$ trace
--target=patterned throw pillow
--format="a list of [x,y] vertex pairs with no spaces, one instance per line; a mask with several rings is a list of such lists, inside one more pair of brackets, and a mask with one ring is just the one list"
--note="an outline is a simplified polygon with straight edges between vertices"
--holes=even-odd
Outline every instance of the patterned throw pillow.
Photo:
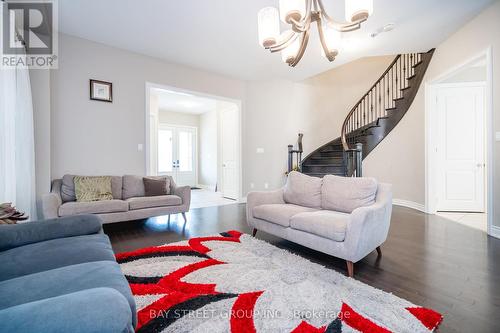
[[74,178],[76,201],[79,202],[88,202],[106,200],[112,200],[113,198],[111,187],[111,176],[75,176]]

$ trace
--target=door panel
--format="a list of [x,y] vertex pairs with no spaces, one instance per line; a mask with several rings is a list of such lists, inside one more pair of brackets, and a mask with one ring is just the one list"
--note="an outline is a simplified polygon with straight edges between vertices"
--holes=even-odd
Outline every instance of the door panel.
[[178,143],[177,148],[178,154],[176,160],[176,169],[177,177],[176,182],[180,185],[196,186],[196,171],[195,167],[196,159],[196,130],[193,128],[178,128],[177,133]]
[[438,91],[439,133],[438,153],[439,157],[439,197],[437,211],[461,211],[484,212],[485,208],[485,169],[485,141],[484,130],[485,126],[484,113],[484,86],[453,86],[440,88]]
[[182,186],[196,186],[197,181],[196,176],[196,145],[197,135],[196,128],[181,127],[160,125],[158,132],[158,175],[168,175],[173,178],[177,185]]

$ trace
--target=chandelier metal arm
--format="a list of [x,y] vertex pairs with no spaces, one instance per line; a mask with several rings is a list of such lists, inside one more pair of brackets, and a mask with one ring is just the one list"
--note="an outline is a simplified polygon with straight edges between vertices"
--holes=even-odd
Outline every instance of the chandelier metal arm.
[[267,48],[273,53],[278,52],[284,49],[294,42],[300,35],[299,33],[293,32],[284,40],[284,41],[278,44],[273,45],[270,47]]
[[317,20],[317,27],[318,29],[320,42],[326,57],[330,62],[335,60],[336,55],[337,57],[338,51],[330,51],[327,45],[323,29],[321,22],[321,20]]
[[301,44],[301,45],[298,52],[296,57],[295,57],[293,62],[289,64],[291,67],[295,67],[302,58],[304,54],[308,43],[310,32],[310,30],[308,30],[303,33]]

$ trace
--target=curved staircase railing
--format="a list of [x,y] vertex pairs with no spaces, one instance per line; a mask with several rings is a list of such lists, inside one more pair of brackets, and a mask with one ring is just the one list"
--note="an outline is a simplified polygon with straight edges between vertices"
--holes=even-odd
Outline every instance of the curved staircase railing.
[[321,177],[327,174],[332,174],[344,176],[362,176],[362,161],[387,135],[399,122],[410,107],[418,91],[433,54],[434,49],[424,53],[398,54],[380,77],[354,106],[348,114],[343,123],[340,137],[320,147],[307,156],[301,163],[301,169],[303,173]]

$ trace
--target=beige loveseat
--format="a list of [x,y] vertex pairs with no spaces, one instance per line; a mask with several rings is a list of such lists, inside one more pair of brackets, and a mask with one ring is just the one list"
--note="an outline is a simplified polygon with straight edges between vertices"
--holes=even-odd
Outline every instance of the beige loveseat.
[[296,172],[291,172],[288,177],[286,186],[282,189],[276,191],[260,192],[252,192],[247,195],[247,222],[254,230],[254,236],[258,229],[324,253],[347,260],[348,275],[353,276],[353,263],[357,262],[376,249],[381,254],[380,245],[385,242],[389,230],[392,208],[392,196],[391,185],[378,183],[374,178],[353,178],[328,175],[323,178],[312,177]]
[[102,218],[103,223],[109,223],[141,219],[156,216],[175,214],[182,213],[185,221],[185,212],[189,211],[191,196],[191,190],[189,186],[178,187],[170,176],[170,193],[167,195],[146,197],[144,185],[142,176],[131,175],[119,176],[112,176],[111,185],[113,200],[109,200],[88,202],[76,202],[74,180],[73,182],[74,175],[66,175],[61,179],[55,179],[52,183],[51,193],[44,195],[42,199],[42,204],[43,214],[45,219],[82,214],[95,214]]

